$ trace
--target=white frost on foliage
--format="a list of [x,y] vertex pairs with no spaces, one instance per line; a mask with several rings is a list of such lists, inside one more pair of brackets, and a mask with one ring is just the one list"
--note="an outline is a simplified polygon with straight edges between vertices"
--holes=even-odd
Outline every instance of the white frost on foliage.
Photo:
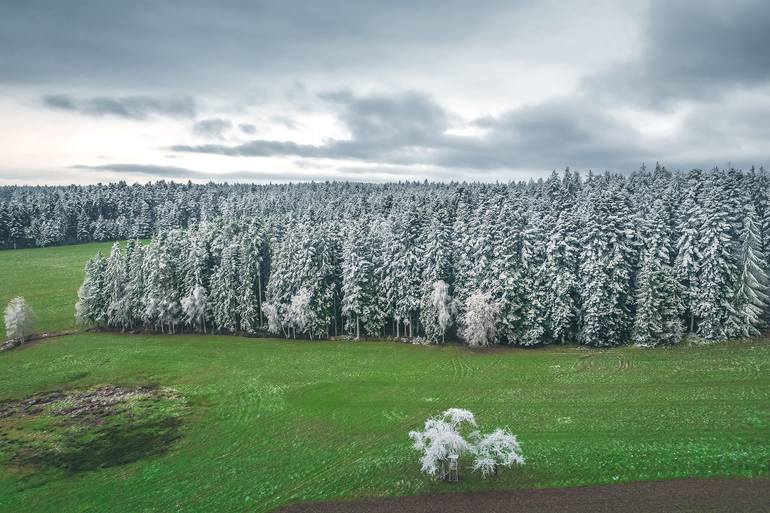
[[312,313],[310,308],[311,296],[311,292],[306,288],[302,288],[291,298],[291,302],[288,307],[287,314],[288,323],[301,333],[305,331],[310,322],[310,318]]
[[479,346],[487,346],[493,341],[496,334],[496,325],[500,312],[500,307],[498,303],[492,299],[491,295],[477,290],[466,301],[465,308],[464,323],[461,332],[462,336],[470,346],[474,347]]
[[4,319],[7,339],[11,340],[20,339],[22,340],[32,333],[36,321],[36,317],[32,309],[23,297],[16,297],[11,299],[6,308],[4,314]]
[[205,288],[201,285],[197,285],[191,289],[189,294],[181,300],[181,307],[185,317],[185,322],[190,326],[197,327],[205,333],[205,328],[208,315],[208,296]]
[[471,435],[476,440],[472,445],[472,451],[475,457],[473,465],[473,471],[481,471],[482,476],[486,477],[494,472],[497,466],[503,466],[510,467],[514,464],[524,464],[524,459],[521,453],[521,449],[517,437],[513,435],[506,429],[498,429],[486,435],[482,435],[476,432]]
[[470,442],[463,437],[460,430],[464,423],[476,427],[476,421],[472,412],[458,408],[450,408],[438,416],[427,419],[423,431],[410,431],[409,436],[413,441],[413,448],[423,453],[420,460],[422,472],[435,476],[441,467],[441,463],[446,461],[450,455],[462,456],[467,453],[474,455],[473,471],[479,470],[485,478],[494,472],[498,466],[510,467],[514,464],[525,464],[517,437],[505,429],[498,429],[484,436],[476,430],[468,435]]
[[414,442],[413,447],[423,452],[421,459],[421,471],[429,475],[435,475],[439,468],[439,463],[454,454],[459,455],[470,451],[471,447],[468,443],[457,431],[456,427],[442,419],[430,418],[425,422],[424,431],[412,431],[408,434]]
[[476,426],[476,421],[473,413],[468,410],[457,408],[450,408],[442,413],[442,419],[446,421],[456,429],[463,423],[467,423]]
[[275,334],[281,334],[283,329],[279,308],[277,304],[266,302],[262,302],[262,310],[266,317],[268,325],[268,332]]

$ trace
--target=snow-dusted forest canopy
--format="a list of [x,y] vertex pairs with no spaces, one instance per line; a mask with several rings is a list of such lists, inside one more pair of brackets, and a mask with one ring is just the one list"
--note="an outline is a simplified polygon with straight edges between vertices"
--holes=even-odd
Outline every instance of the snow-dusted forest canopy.
[[157,232],[149,246],[133,242],[123,249],[116,244],[110,257],[97,256],[88,263],[86,280],[80,292],[78,315],[83,323],[117,328],[177,331],[265,333],[321,338],[335,335],[408,337],[438,342],[457,336],[471,345],[567,343],[594,345],[677,343],[687,331],[710,340],[755,335],[765,326],[768,315],[767,249],[770,244],[769,180],[763,169],[674,172],[658,167],[629,175],[556,173],[546,180],[504,184],[430,183],[369,184],[323,183],[276,185],[119,185],[61,188],[6,188],[1,191],[5,243],[36,241],[42,232],[56,231],[55,241],[142,237]]

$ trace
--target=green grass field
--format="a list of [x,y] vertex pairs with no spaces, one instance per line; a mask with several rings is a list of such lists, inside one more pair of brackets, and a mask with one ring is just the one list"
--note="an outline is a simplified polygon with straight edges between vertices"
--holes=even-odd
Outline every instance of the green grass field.
[[26,298],[39,317],[38,327],[40,331],[57,331],[73,329],[75,325],[74,306],[77,299],[77,291],[83,280],[85,262],[99,250],[108,255],[113,243],[109,242],[68,246],[0,251],[0,304],[4,308],[11,298],[20,295]]
[[[176,441],[164,450],[128,463],[87,470],[18,464],[7,438],[21,435],[33,439],[56,427],[44,419],[0,421],[0,512],[153,511],[267,511],[293,501],[475,489],[549,487],[695,476],[768,476],[770,456],[770,343],[763,339],[693,348],[595,350],[571,347],[519,350],[472,351],[458,346],[423,347],[384,342],[318,342],[250,339],[220,336],[149,336],[87,333],[58,338],[0,354],[0,400],[21,399],[40,392],[114,384],[128,387],[148,384],[174,388],[185,400],[183,407],[173,403],[182,416]],[[460,485],[435,483],[419,474],[417,455],[410,449],[406,431],[420,426],[425,418],[453,405],[473,410],[483,427],[507,426],[520,437],[528,464],[502,473],[498,480],[483,481],[465,469]],[[30,299],[45,330],[72,328],[75,294],[86,258],[105,244],[0,252],[0,301],[21,293]],[[155,440],[150,433],[131,433],[130,441]],[[86,429],[78,443],[93,435]],[[161,401],[156,409],[170,407]]]

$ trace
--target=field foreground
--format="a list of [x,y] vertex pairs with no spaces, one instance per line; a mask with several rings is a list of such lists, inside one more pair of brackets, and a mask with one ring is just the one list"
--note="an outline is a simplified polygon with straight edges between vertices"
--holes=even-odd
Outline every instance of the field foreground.
[[473,511],[483,511],[489,513],[732,513],[767,513],[770,503],[770,480],[703,479],[685,479],[672,481],[660,481],[555,489],[541,489],[505,492],[478,492],[357,501],[302,504],[282,509],[282,513],[462,513]]
[[[770,458],[770,344],[764,341],[654,351],[629,348],[600,351],[560,347],[537,350],[470,351],[460,347],[418,347],[385,342],[346,343],[246,339],[230,337],[82,334],[62,337],[0,354],[0,400],[22,400],[36,394],[70,390],[64,397],[79,397],[117,385],[122,390],[166,389],[176,400],[132,403],[102,421],[86,413],[83,421],[56,414],[78,405],[68,404],[0,421],[0,511],[51,512],[103,511],[117,504],[121,511],[268,511],[294,502],[482,490],[524,489],[693,477],[766,477]],[[419,427],[425,418],[453,405],[473,410],[482,427],[507,426],[520,436],[527,464],[486,482],[463,466],[459,485],[436,483],[420,474],[416,454],[410,449],[407,431]],[[143,412],[152,412],[157,421],[145,422]]]

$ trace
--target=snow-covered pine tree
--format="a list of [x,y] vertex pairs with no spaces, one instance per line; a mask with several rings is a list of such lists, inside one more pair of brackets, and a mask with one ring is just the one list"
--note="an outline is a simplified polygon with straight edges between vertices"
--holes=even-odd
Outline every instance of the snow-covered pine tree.
[[737,269],[735,259],[736,250],[732,246],[731,232],[732,228],[719,185],[715,180],[710,180],[704,193],[703,221],[699,229],[701,247],[698,264],[699,292],[697,299],[692,306],[695,314],[699,318],[698,334],[707,339],[724,339],[727,335],[727,327],[731,316],[738,315],[733,308],[733,302],[737,277]]
[[628,207],[626,195],[621,182],[612,182],[609,175],[594,180],[586,206],[587,213],[584,236],[581,242],[583,248],[581,256],[581,296],[583,308],[582,323],[578,338],[580,343],[600,346],[621,344],[628,341],[632,326],[631,305],[633,300],[631,286],[633,223]]
[[348,232],[343,243],[342,254],[342,313],[346,320],[346,328],[348,332],[354,332],[356,340],[360,338],[362,319],[366,314],[367,307],[373,300],[377,285],[373,282],[374,274],[371,249],[368,243],[370,238],[366,235],[368,222],[353,222],[348,226]]
[[758,336],[764,324],[765,311],[770,303],[767,267],[767,260],[762,248],[762,234],[759,220],[753,205],[749,204],[746,209],[746,213],[740,233],[740,246],[737,264],[738,268],[736,290],[733,300],[733,308],[735,315],[730,317],[726,330],[727,336],[738,337]]
[[127,263],[119,243],[113,243],[111,252],[107,262],[106,271],[106,284],[108,291],[107,324],[111,327],[118,328],[124,330],[131,326],[131,319],[130,306],[126,292],[128,277]]
[[236,241],[223,248],[219,265],[214,268],[211,280],[211,293],[210,298],[214,326],[219,330],[232,333],[240,329],[239,301],[240,301],[239,293],[242,289],[241,274],[241,267],[242,262],[240,246]]
[[107,261],[99,251],[96,256],[90,259],[85,266],[85,279],[78,292],[78,301],[76,305],[76,316],[78,323],[87,326],[91,325],[102,326],[106,325],[108,320],[109,290],[108,284],[106,279]]
[[682,308],[679,292],[679,286],[672,263],[672,255],[673,251],[670,232],[671,220],[671,203],[659,199],[653,204],[650,214],[640,273],[637,281],[636,300],[636,310],[632,338],[633,342],[640,345],[649,346],[678,343],[682,336],[683,328],[681,316]]

